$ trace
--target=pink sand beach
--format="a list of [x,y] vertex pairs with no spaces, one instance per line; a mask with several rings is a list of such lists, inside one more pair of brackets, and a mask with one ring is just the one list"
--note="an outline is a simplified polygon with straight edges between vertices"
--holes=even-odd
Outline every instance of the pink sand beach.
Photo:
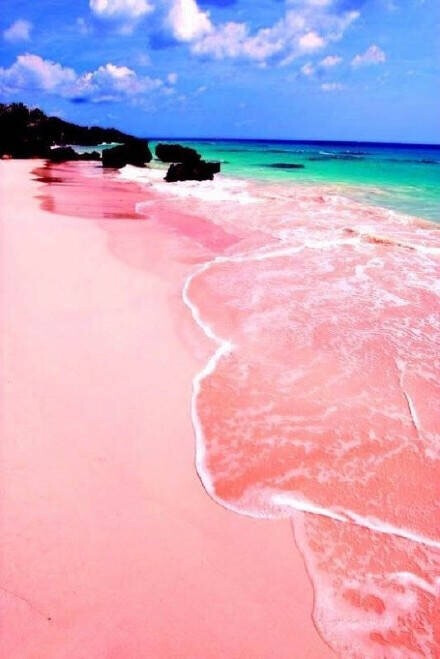
[[208,228],[202,217],[158,205],[152,220],[134,210],[135,203],[149,196],[134,183],[119,182],[84,163],[47,173],[39,161],[0,162],[2,259],[2,445],[1,656],[10,659],[127,659],[148,657],[322,659],[335,655],[313,625],[313,588],[287,519],[258,520],[229,511],[208,496],[195,470],[195,443],[191,417],[192,381],[212,353],[212,345],[196,325],[182,299],[183,280],[218,244],[225,248],[235,240],[231,230]]

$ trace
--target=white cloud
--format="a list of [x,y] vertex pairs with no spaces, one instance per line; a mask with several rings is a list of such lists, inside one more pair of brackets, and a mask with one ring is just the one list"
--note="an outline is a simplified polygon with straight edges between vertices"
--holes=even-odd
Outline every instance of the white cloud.
[[79,74],[72,69],[32,54],[24,54],[17,57],[16,61],[8,68],[0,68],[0,90],[9,93],[20,92],[28,90],[35,91],[43,91],[71,99],[79,98],[92,102],[111,101],[134,98],[142,94],[163,88],[163,81],[144,76],[140,77],[130,68],[108,63],[93,71]]
[[329,82],[325,83],[321,83],[321,89],[326,92],[339,91],[343,89],[344,87],[345,86],[340,83],[334,82]]
[[353,58],[351,63],[353,67],[372,65],[386,62],[386,55],[384,51],[379,47],[375,44],[372,44],[364,53],[358,54]]
[[167,76],[167,82],[171,85],[175,85],[178,79],[178,74],[174,72],[170,72]]
[[[214,23],[209,12],[201,8],[196,0],[156,0],[157,10],[163,17],[164,26],[178,42],[187,43],[194,54],[220,59],[232,58],[253,60],[263,67],[267,60],[276,58],[285,65],[301,55],[311,53],[323,48],[330,42],[340,39],[348,27],[360,14],[355,11],[341,11],[334,8],[334,0],[286,0],[286,9],[284,15],[273,24],[254,30],[245,22],[231,21],[224,23]],[[153,10],[152,0],[89,0],[90,9],[98,18],[112,20],[120,31],[127,32],[131,31],[139,19]]]
[[95,15],[101,18],[108,19],[116,19],[120,18],[125,19],[138,19],[152,12],[155,7],[147,1],[149,0],[90,0],[89,3],[90,8]]
[[31,54],[24,54],[18,56],[15,62],[8,69],[0,68],[0,85],[3,90],[17,91],[18,90],[40,90],[50,92],[57,92],[63,95],[69,95],[69,90],[73,89],[77,77],[73,69],[61,65],[52,61],[42,59],[40,56]]
[[232,58],[237,57],[243,53],[243,45],[248,37],[248,30],[244,23],[229,22],[219,26],[214,31],[213,27],[208,33],[200,39],[196,40],[192,48],[193,53],[205,55],[208,54],[218,59],[222,59],[228,57]]
[[252,33],[247,23],[233,21],[217,25],[212,22],[208,13],[200,10],[195,0],[172,0],[172,5],[167,21],[176,39],[189,42],[193,53],[221,59],[226,58],[238,58],[254,60],[261,65],[270,58],[282,58],[282,64],[286,65],[299,56],[319,50],[330,42],[339,40],[347,28],[360,14],[354,11],[338,13],[332,9],[330,0],[291,0],[285,14],[279,21],[268,27],[263,27]]
[[81,96],[85,96],[96,102],[97,101],[119,100],[125,97],[132,97],[159,88],[163,83],[158,79],[154,79],[147,77],[140,77],[130,68],[123,66],[117,66],[110,63],[100,66],[97,70],[79,76],[77,80],[77,95]]
[[6,41],[13,42],[26,41],[30,39],[30,34],[33,26],[28,20],[19,19],[14,22],[3,32],[3,36]]
[[322,48],[326,43],[324,39],[320,35],[313,31],[310,31],[300,37],[298,41],[301,50],[305,52],[310,52]]
[[306,76],[311,76],[315,73],[315,69],[312,63],[308,62],[301,67],[301,73]]
[[329,55],[322,59],[319,63],[320,66],[326,68],[331,68],[337,65],[342,62],[342,57],[335,55]]
[[102,21],[105,21],[117,27],[118,31],[124,34],[130,34],[142,18],[154,11],[155,6],[147,0],[89,0],[89,5],[94,16]]
[[167,18],[168,24],[175,38],[179,41],[188,42],[199,38],[213,30],[213,26],[209,17],[209,13],[200,10],[195,0],[173,0]]

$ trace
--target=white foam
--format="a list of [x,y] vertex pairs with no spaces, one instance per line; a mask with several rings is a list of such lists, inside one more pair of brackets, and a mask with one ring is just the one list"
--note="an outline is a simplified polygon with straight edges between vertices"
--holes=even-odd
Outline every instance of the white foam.
[[[214,341],[219,346],[205,366],[194,378],[191,414],[196,437],[196,467],[200,478],[208,493],[222,506],[239,513],[254,517],[273,517],[273,509],[270,514],[265,514],[250,508],[246,509],[241,508],[239,503],[235,504],[225,501],[216,496],[213,481],[206,464],[206,449],[202,426],[197,411],[197,401],[203,380],[214,372],[220,359],[231,352],[234,348],[233,343],[217,335],[211,326],[204,320],[198,307],[190,298],[189,289],[192,282],[196,277],[217,264],[224,263],[262,260],[279,256],[289,255],[307,248],[327,248],[332,247],[336,244],[346,244],[351,240],[341,240],[333,242],[315,243],[294,247],[287,247],[261,254],[242,254],[229,257],[218,257],[205,263],[187,278],[182,293],[184,303],[190,310],[194,320],[208,338]],[[284,509],[284,513],[288,514],[287,510],[307,512],[320,515],[343,522],[351,522],[378,532],[398,536],[428,546],[440,549],[440,541],[414,532],[410,529],[403,528],[375,518],[363,516],[351,511],[339,508],[335,509],[327,508],[313,502],[285,493],[275,493],[270,496],[270,502],[276,506]],[[418,419],[406,393],[409,407],[414,424],[418,427]],[[402,364],[397,364],[402,379],[403,373]]]
[[155,191],[168,197],[193,198],[208,202],[221,202],[232,201],[241,204],[259,203],[260,199],[250,194],[248,190],[248,183],[244,181],[223,176],[219,174],[211,181],[184,181],[169,183],[163,180],[167,169],[162,166],[150,166],[143,168],[127,165],[119,170],[119,177],[153,187]]
[[428,581],[417,575],[411,572],[395,572],[390,574],[390,577],[394,578],[400,582],[403,586],[411,585],[416,587],[434,596],[440,595],[440,577],[435,578],[432,582]]
[[[324,516],[342,522],[351,522],[378,532],[404,538],[431,547],[440,548],[440,540],[422,535],[410,529],[400,527],[380,519],[362,515],[350,510],[326,507],[297,495],[281,492],[261,491],[236,502],[225,501],[216,495],[213,479],[206,464],[206,448],[202,425],[197,410],[197,403],[203,380],[215,371],[220,360],[235,349],[231,341],[217,335],[212,327],[203,318],[200,310],[190,297],[190,288],[194,279],[214,266],[224,263],[237,263],[264,260],[284,256],[289,256],[307,249],[326,250],[345,245],[350,245],[356,248],[361,245],[362,233],[356,233],[349,237],[320,240],[309,238],[299,245],[292,246],[288,237],[280,237],[280,247],[266,251],[257,250],[229,256],[219,256],[199,266],[185,281],[182,293],[183,302],[189,309],[195,322],[209,339],[213,340],[217,347],[203,369],[194,377],[191,413],[196,441],[196,470],[206,490],[215,501],[224,507],[235,512],[249,516],[263,518],[278,516],[290,516],[295,510]],[[403,364],[396,364],[399,372],[401,389],[406,398],[411,419],[416,429],[420,431],[420,422],[413,402],[402,386],[405,368]],[[183,185],[181,189],[200,187],[200,182],[194,186]],[[260,501],[258,506],[251,503],[251,499]],[[170,188],[166,183],[165,188],[169,195]]]
[[203,485],[211,496],[215,497],[212,479],[205,465],[206,448],[204,441],[202,427],[198,416],[196,407],[198,398],[203,380],[214,371],[221,358],[232,351],[233,347],[232,343],[223,339],[216,334],[209,324],[203,321],[198,307],[191,300],[188,293],[189,288],[194,278],[209,268],[213,262],[209,262],[204,264],[188,277],[183,288],[182,295],[185,305],[189,308],[193,318],[196,323],[211,340],[218,344],[218,347],[205,366],[193,379],[193,392],[191,404],[191,414],[196,440],[196,468]]
[[292,495],[283,493],[281,494],[276,494],[272,495],[271,500],[276,506],[289,507],[293,508],[296,511],[307,512],[331,518],[343,522],[348,520],[342,515],[308,501],[304,500],[301,498],[297,498]]

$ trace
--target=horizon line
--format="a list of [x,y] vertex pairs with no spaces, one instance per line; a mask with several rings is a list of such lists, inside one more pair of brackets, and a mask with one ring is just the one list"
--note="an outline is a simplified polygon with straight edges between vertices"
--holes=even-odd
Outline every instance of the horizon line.
[[186,141],[206,141],[245,142],[276,143],[293,143],[302,144],[306,143],[325,144],[357,144],[370,145],[393,146],[426,147],[440,148],[440,143],[406,142],[394,142],[369,140],[311,139],[304,138],[302,139],[277,138],[227,137],[205,137],[195,136],[191,137],[177,136],[170,137],[164,136],[154,136],[152,137],[141,137],[149,141],[158,141],[162,140],[167,141],[173,140]]

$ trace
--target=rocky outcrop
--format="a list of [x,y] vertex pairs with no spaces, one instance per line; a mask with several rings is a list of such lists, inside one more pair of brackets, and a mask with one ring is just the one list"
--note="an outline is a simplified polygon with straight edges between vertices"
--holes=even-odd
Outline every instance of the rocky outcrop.
[[101,160],[101,155],[97,151],[81,153],[77,153],[72,147],[57,147],[49,150],[48,159],[56,163],[68,161],[97,161]]
[[155,151],[157,158],[166,163],[172,163],[169,168],[165,177],[166,182],[173,182],[191,180],[212,180],[215,174],[220,172],[220,162],[209,162],[202,160],[201,155],[194,149],[177,144],[169,144],[161,143],[156,146]]
[[168,163],[194,163],[201,160],[201,155],[194,149],[177,144],[172,144],[160,143],[156,146],[155,153],[157,158],[163,162]]
[[191,180],[203,181],[204,180],[213,180],[215,174],[220,172],[220,162],[207,162],[203,160],[200,160],[194,163],[179,163],[171,164],[164,179],[168,182],[173,182]]
[[[38,109],[30,109],[21,103],[14,103],[10,104],[0,104],[0,157],[8,155],[14,158],[51,158],[51,147],[55,145],[64,146],[75,144],[86,146],[92,146],[103,143],[141,144],[145,147],[146,141],[112,128],[89,127],[79,126],[56,117],[49,117]],[[151,160],[151,154],[148,150],[149,156],[146,160]]]
[[102,152],[102,166],[108,168],[121,168],[128,164],[140,167],[142,167],[151,160],[151,154],[147,142],[140,140],[134,142],[132,141],[129,143],[116,146],[112,148],[106,149]]

